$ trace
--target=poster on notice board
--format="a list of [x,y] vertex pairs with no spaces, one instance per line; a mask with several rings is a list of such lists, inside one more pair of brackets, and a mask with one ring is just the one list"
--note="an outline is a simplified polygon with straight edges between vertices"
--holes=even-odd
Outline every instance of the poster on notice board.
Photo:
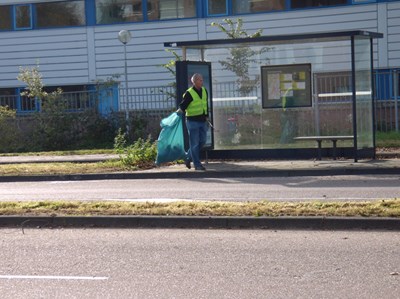
[[285,108],[283,109],[298,107],[307,107],[312,106],[311,87],[311,64],[293,64],[289,65],[284,65],[262,66],[261,69],[262,91],[262,104],[263,108]]

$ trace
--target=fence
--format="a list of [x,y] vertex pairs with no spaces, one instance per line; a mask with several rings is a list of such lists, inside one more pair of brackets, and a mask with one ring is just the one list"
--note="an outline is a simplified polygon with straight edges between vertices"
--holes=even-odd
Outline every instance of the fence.
[[[149,118],[153,121],[161,119],[176,108],[175,89],[171,86],[163,86],[161,87],[133,88],[126,89],[122,88],[107,91],[108,95],[101,94],[97,91],[65,92],[62,97],[69,111],[79,111],[96,107],[106,114],[110,111],[128,112],[145,118]],[[383,132],[399,130],[399,77],[398,70],[378,70],[374,72],[375,92],[375,111],[376,129]],[[343,109],[343,103],[351,103],[351,97],[347,94],[350,89],[350,75],[345,73],[320,75],[314,83],[314,94],[333,92],[338,95],[328,98],[317,97],[318,105],[330,106],[332,111]],[[230,107],[240,113],[244,113],[261,104],[260,88],[256,88],[248,94],[242,95],[238,92],[235,82],[213,84],[213,107]],[[40,111],[41,106],[39,101],[25,97],[14,95],[0,96],[0,105],[9,107],[16,110],[18,114]],[[99,105],[99,97],[101,100]]]
[[[62,100],[64,103],[67,111],[82,111],[87,109],[96,107],[97,100],[97,96],[96,92],[88,91],[82,92],[66,92],[61,95],[58,100]],[[23,96],[13,95],[6,96],[0,96],[0,106],[8,106],[9,108],[17,110],[18,114],[25,113],[41,111],[41,102],[36,99]]]
[[34,99],[29,98],[16,95],[0,95],[0,106],[6,106],[10,108],[11,109],[15,110],[19,113],[32,112],[37,111],[40,109],[37,101]]
[[399,69],[393,70],[387,70],[379,71],[375,72],[375,87],[376,85],[375,94],[375,107],[376,129],[383,132],[394,131],[399,132],[399,97],[399,87],[400,83],[399,76]]
[[[130,88],[126,89],[121,87],[119,90],[119,111],[140,111],[151,114],[173,109],[176,108],[175,89],[171,86],[163,86],[161,87]],[[128,92],[128,95],[125,93]]]

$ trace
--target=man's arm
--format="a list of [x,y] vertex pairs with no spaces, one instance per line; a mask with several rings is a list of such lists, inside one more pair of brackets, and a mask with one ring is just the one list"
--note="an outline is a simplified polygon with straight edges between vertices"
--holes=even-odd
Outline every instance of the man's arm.
[[178,113],[182,113],[186,110],[189,105],[193,100],[193,99],[189,92],[185,92],[183,96],[183,99],[179,105],[179,109],[177,111]]

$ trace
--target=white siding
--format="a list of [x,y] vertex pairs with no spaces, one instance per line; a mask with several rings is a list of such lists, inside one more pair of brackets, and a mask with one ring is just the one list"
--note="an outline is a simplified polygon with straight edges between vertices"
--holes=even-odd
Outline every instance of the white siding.
[[85,26],[80,28],[57,29],[47,30],[33,30],[6,32],[0,33],[2,44],[0,47],[0,87],[15,86],[22,86],[23,84],[16,79],[19,72],[19,67],[29,67],[34,66],[38,61],[43,78],[44,83],[48,85],[67,84],[78,84],[88,82],[88,47],[86,30]]
[[[377,27],[377,13],[376,4],[371,5],[351,6],[344,7],[326,8],[286,12],[277,12],[247,16],[243,18],[246,30],[250,33],[259,29],[263,29],[263,35],[295,34],[320,32],[364,29],[367,30],[376,31]],[[216,27],[208,27],[208,38],[215,38],[223,36]],[[220,21],[217,19],[210,20],[209,24],[213,21]]]
[[388,8],[387,30],[388,34],[387,38],[388,44],[388,65],[391,67],[400,67],[400,8],[400,2],[392,2],[387,4]]
[[122,75],[119,79],[124,80],[124,47],[117,38],[119,31],[123,29],[129,30],[132,35],[132,39],[127,45],[128,75],[129,87],[142,87],[166,85],[174,80],[169,72],[159,65],[167,63],[172,58],[171,54],[166,52],[163,44],[167,41],[173,41],[189,39],[198,39],[197,32],[197,20],[182,20],[180,21],[159,22],[123,25],[103,26],[95,28],[96,68],[98,77],[103,79],[116,74]]
[[[263,14],[258,14],[244,17],[244,26],[248,33],[253,33],[259,29],[263,30],[262,35],[280,35],[312,33],[335,31],[358,30],[364,30],[378,32],[378,12],[376,3],[368,5],[359,5],[343,7],[338,7],[286,12],[278,12]],[[348,56],[342,55],[343,59],[338,56],[336,63],[329,64],[327,59],[324,66],[329,71],[339,70],[348,64],[350,57],[350,53]],[[217,28],[210,25],[212,21],[220,22],[220,19],[213,19],[208,21],[207,36],[210,39],[224,38],[225,34],[220,32]],[[374,41],[374,64],[377,65],[377,41]],[[344,47],[342,51],[348,52],[348,48]],[[386,23],[386,19],[381,21]]]

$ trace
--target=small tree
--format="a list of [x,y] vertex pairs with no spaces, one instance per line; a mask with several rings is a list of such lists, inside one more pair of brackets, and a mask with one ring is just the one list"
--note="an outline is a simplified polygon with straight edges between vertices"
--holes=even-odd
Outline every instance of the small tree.
[[18,80],[26,84],[25,91],[21,92],[21,96],[25,96],[39,101],[40,106],[42,111],[52,110],[54,105],[59,105],[64,104],[59,101],[56,104],[56,99],[62,94],[62,90],[59,88],[55,91],[49,94],[44,89],[44,85],[42,80],[42,76],[39,70],[39,64],[37,63],[34,67],[30,68],[26,68],[20,67],[20,71],[17,77]]
[[[173,77],[175,79],[176,79],[176,71],[175,67],[176,65],[176,61],[182,61],[182,59],[176,51],[171,49],[165,49],[165,51],[171,53],[174,57],[174,59],[171,59],[168,63],[160,65],[169,71]],[[167,94],[169,100],[170,99],[176,99],[177,97],[177,89],[176,80],[166,85],[173,88],[173,92],[166,91],[164,90],[160,90],[160,92]]]
[[[251,93],[260,80],[259,76],[257,76],[253,79],[250,78],[249,69],[249,65],[252,63],[258,63],[258,60],[254,57],[270,50],[268,47],[264,47],[259,50],[254,50],[247,46],[238,46],[240,47],[231,48],[230,51],[231,57],[229,57],[225,60],[220,60],[219,62],[223,67],[225,69],[234,72],[238,78],[237,82],[239,86],[238,89],[241,95],[245,96]],[[228,38],[234,39],[241,38],[253,38],[260,37],[262,33],[261,28],[252,34],[248,34],[246,30],[243,29],[243,22],[240,18],[235,21],[227,18],[223,20],[226,24],[226,25],[220,23],[212,22],[211,25],[217,27],[228,36]],[[167,63],[160,66],[166,68],[176,79],[176,73],[175,69],[176,61],[181,61],[182,59],[173,49],[164,50],[174,55],[174,59],[172,59]],[[176,98],[176,80],[168,85],[174,87],[174,93],[165,92],[172,98]]]
[[[249,69],[249,65],[252,63],[258,63],[258,60],[254,57],[270,50],[268,47],[264,47],[259,50],[254,50],[250,47],[246,46],[237,46],[239,47],[234,47],[229,50],[231,56],[224,60],[219,61],[223,68],[232,72],[235,73],[238,78],[236,82],[238,83],[238,90],[242,96],[249,95],[259,82],[260,79],[258,75],[253,79],[250,78]],[[211,26],[217,27],[231,39],[246,38],[253,38],[260,37],[262,33],[261,29],[252,34],[248,34],[243,28],[243,24],[242,19],[238,18],[236,22],[228,18],[223,20],[227,24],[222,24],[214,22],[211,23]]]
[[48,93],[44,90],[42,75],[39,70],[38,62],[35,67],[27,68],[20,67],[20,72],[17,79],[23,82],[27,85],[21,95],[32,99],[37,102],[37,106],[41,109],[32,115],[36,125],[34,129],[33,134],[30,139],[33,149],[38,150],[51,150],[60,149],[69,144],[73,144],[77,134],[72,133],[75,122],[72,115],[65,113],[68,103],[61,98],[63,91],[59,88],[55,91]]

